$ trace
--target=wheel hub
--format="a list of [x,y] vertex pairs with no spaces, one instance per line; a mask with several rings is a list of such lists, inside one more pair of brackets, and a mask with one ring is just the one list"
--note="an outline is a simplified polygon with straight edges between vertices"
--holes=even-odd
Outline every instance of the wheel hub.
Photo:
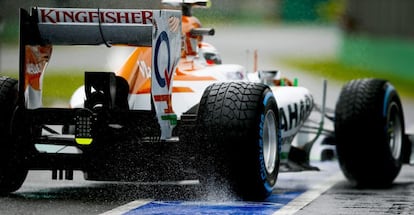
[[403,134],[401,120],[399,115],[398,114],[398,108],[396,104],[392,103],[389,110],[387,118],[388,118],[387,127],[387,134],[389,139],[389,143],[392,155],[397,161],[399,159],[401,155],[402,141],[402,136]]
[[276,130],[277,128],[275,115],[273,111],[268,111],[265,116],[263,128],[263,153],[265,164],[266,169],[268,173],[272,173],[275,169],[276,162],[278,154],[277,143],[278,145],[278,139]]

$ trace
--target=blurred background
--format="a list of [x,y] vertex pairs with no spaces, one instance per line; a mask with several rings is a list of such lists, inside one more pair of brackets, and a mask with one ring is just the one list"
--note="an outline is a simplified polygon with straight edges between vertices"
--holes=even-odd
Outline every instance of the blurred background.
[[[211,0],[212,4],[209,10],[195,9],[195,13],[204,24],[208,26],[244,25],[257,26],[263,25],[269,28],[282,28],[288,26],[298,26],[308,29],[326,27],[334,30],[338,38],[337,46],[331,56],[314,56],[298,55],[301,57],[288,57],[281,59],[286,65],[333,78],[342,79],[349,79],[361,76],[373,76],[386,78],[398,83],[404,94],[411,94],[414,81],[414,72],[410,71],[414,68],[414,26],[411,21],[414,20],[414,1],[409,0],[282,0]],[[62,7],[90,7],[113,8],[162,8],[160,1],[148,0],[119,0],[115,1],[103,0],[0,0],[0,46],[5,47],[15,46],[18,42],[18,8],[24,8],[28,9],[33,6]],[[315,48],[324,44],[314,44]],[[300,48],[295,52],[301,52]],[[0,62],[1,65],[8,62]]]

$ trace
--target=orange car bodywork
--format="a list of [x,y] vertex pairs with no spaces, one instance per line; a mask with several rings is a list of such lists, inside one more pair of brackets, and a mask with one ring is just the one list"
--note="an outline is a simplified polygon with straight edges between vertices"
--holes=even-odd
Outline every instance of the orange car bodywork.
[[[200,62],[198,50],[205,46],[212,46],[202,42],[202,36],[191,36],[190,31],[195,28],[201,28],[201,23],[196,17],[182,16],[182,32],[183,38],[182,45],[181,58],[174,75],[173,80],[176,81],[216,81],[217,78],[207,75],[196,75],[197,70],[213,64],[210,62]],[[151,80],[150,80],[152,60],[152,47],[137,47],[132,53],[121,67],[116,73],[117,75],[122,77],[128,82],[130,89],[130,94],[149,94],[151,90]],[[190,87],[173,85],[172,93],[190,93],[195,91]]]

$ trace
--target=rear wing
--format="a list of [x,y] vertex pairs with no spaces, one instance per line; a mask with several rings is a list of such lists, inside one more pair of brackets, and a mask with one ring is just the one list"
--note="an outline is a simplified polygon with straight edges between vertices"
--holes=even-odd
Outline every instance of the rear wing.
[[[30,29],[37,37],[30,36],[27,42],[33,44],[73,45],[90,45],[111,44],[118,45],[123,44],[137,46],[152,46],[152,31],[156,18],[157,13],[167,13],[173,16],[179,16],[178,11],[155,10],[110,9],[72,8],[45,8],[40,7],[33,8],[30,16],[25,10],[21,9],[21,16],[25,21],[30,23]],[[168,21],[168,18],[161,21]]]
[[42,78],[52,53],[52,46],[57,45],[105,45],[109,47],[113,45],[145,46],[152,47],[151,93],[160,126],[163,139],[170,137],[173,128],[176,122],[176,116],[173,111],[171,102],[172,82],[172,77],[180,58],[181,48],[181,11],[173,10],[120,9],[62,8],[56,8],[34,7],[29,14],[25,9],[20,9],[20,27],[19,98],[19,106],[31,109],[42,107]]

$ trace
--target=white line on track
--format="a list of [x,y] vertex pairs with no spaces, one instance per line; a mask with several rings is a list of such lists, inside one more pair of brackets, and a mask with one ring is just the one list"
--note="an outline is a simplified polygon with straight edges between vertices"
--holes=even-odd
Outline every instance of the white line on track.
[[293,200],[279,210],[272,214],[273,215],[290,215],[295,213],[310,203],[317,198],[323,193],[327,191],[329,189],[339,181],[344,179],[344,177],[341,172],[338,173],[330,177],[326,180],[319,184],[311,187],[310,189]]
[[[136,200],[108,211],[100,214],[98,215],[120,215],[134,209],[138,208],[154,201],[153,199],[148,199],[144,200]],[[182,181],[177,181],[179,182],[174,181],[170,182],[169,181],[163,182],[141,182],[140,185],[192,185],[197,184],[200,182],[197,180],[184,180]]]
[[149,203],[153,201],[154,200],[136,200],[129,203],[113,209],[109,211],[99,214],[102,215],[119,215],[127,212],[133,209],[140,207]]

